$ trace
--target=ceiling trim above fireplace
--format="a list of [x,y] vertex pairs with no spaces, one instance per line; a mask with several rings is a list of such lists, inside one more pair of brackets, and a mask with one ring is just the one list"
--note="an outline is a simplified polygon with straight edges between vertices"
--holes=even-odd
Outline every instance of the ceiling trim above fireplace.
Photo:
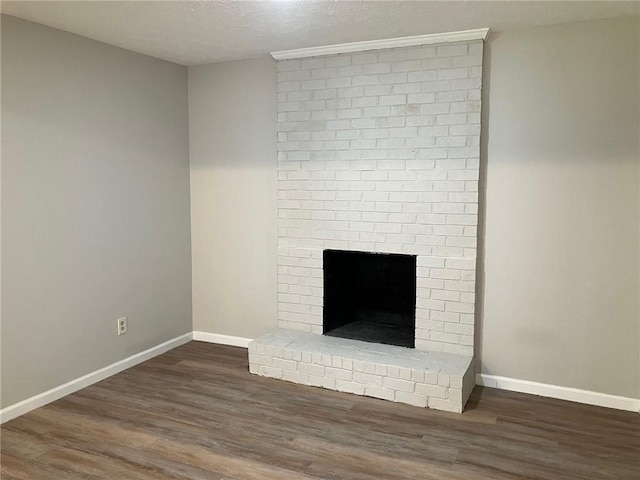
[[470,30],[413,36],[384,39],[340,44],[281,51],[271,52],[271,56],[277,60],[284,60],[336,54],[404,47],[455,42],[479,40],[485,40],[489,32],[489,28],[483,28]]

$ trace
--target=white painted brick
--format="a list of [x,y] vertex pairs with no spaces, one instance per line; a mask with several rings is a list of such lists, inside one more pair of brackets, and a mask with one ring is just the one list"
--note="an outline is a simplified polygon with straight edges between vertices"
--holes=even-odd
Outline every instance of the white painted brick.
[[368,117],[386,117],[390,115],[391,111],[389,106],[379,106],[373,107],[363,108],[363,116]]
[[[436,119],[436,115],[419,115],[417,116],[412,116],[407,118],[406,123],[407,126],[430,126],[435,124]],[[431,140],[425,145],[420,146],[433,146],[435,140]]]
[[357,97],[352,99],[352,106],[355,108],[367,107],[376,106],[378,105],[378,97]]
[[293,59],[295,60],[286,60],[278,62],[277,63],[277,71],[280,72],[290,71],[295,70],[299,70],[300,68],[300,60],[299,60]]
[[[423,71],[419,71],[413,72],[408,73],[408,82],[422,82],[433,81],[437,80],[437,71],[421,70]],[[413,83],[408,83],[409,86]]]
[[467,90],[467,99],[471,101],[474,101],[481,100],[481,90],[479,89],[469,89],[471,90]]
[[[262,354],[251,354],[251,362],[254,363],[267,366],[273,366],[273,357]],[[266,353],[265,350],[264,345],[255,346],[257,350]]]
[[[351,108],[353,103],[353,99],[349,98],[333,98],[331,99],[327,99],[325,105],[328,110],[344,108]],[[307,124],[306,128],[310,128]],[[319,126],[322,127],[322,125]]]
[[273,378],[281,378],[282,374],[282,370],[281,369],[268,366],[264,366],[260,365],[259,367],[258,365],[258,373],[259,375]]
[[454,56],[459,56],[467,54],[467,44],[455,44],[453,45],[445,45],[437,47],[437,57]]
[[407,102],[413,104],[434,103],[436,98],[434,93],[419,93],[411,94],[407,95]]
[[367,374],[371,374],[371,375],[375,374],[375,370],[376,364],[372,362],[365,362],[363,372]]
[[364,395],[391,401],[395,401],[395,391],[393,390],[386,389],[369,385],[364,386]]
[[359,395],[364,395],[364,385],[352,382],[344,381],[340,380],[336,380],[335,385],[335,389],[342,392],[358,394]]
[[466,56],[462,56],[456,57],[452,59],[452,66],[456,67],[460,67],[481,66],[482,64],[482,54],[472,55],[470,54],[472,50],[471,49],[475,46],[471,45],[468,48],[468,53]]
[[437,76],[438,80],[445,80],[464,79],[470,77],[468,68],[452,68],[450,69],[439,69],[437,72]]
[[376,375],[385,376],[387,375],[387,366],[385,365],[376,364],[375,367],[375,373]]
[[427,405],[427,398],[423,395],[411,393],[400,391],[395,391],[395,401],[419,407],[425,408]]
[[338,88],[337,93],[339,98],[354,97],[359,97],[364,95],[364,89],[361,85],[357,87],[350,87]]
[[467,259],[453,258],[447,258],[445,262],[446,267],[450,269],[467,270],[474,270],[476,262],[472,260]]
[[406,50],[406,59],[419,59],[430,58],[435,57],[436,53],[436,47],[429,45],[425,45],[423,46],[419,46],[410,48]]
[[460,292],[455,292],[443,290],[431,289],[431,297],[435,300],[442,300],[454,302],[459,302],[461,294]]
[[445,311],[445,304],[443,301],[430,299],[418,298],[416,300],[416,307],[422,308],[434,311]]
[[[475,303],[475,292],[464,292],[460,294],[460,301],[465,302],[473,304]],[[475,276],[475,272],[473,272],[474,274]]]
[[421,89],[421,86],[419,82],[424,81],[421,79],[416,81],[416,83],[408,83],[393,85],[391,91],[394,94],[413,94],[420,93]]
[[[351,120],[347,126],[342,126],[339,128],[367,129],[376,127],[376,122],[375,118],[363,118],[359,119]],[[366,107],[363,111],[364,112],[368,110]]]
[[[450,87],[453,90],[466,90],[479,89],[481,86],[481,78],[468,78],[470,79],[451,80]],[[479,124],[479,118],[477,122]]]
[[398,391],[409,392],[409,393],[413,392],[416,385],[413,381],[391,378],[386,376],[383,380],[383,386],[384,388]]
[[423,93],[432,92],[438,92],[449,91],[450,87],[450,82],[445,80],[437,80],[435,81],[429,81],[421,83],[421,90]]
[[389,105],[402,105],[407,103],[407,96],[402,94],[397,94],[393,95],[386,95],[380,96],[378,102],[380,106]]
[[295,80],[299,80],[306,79],[310,78],[310,72],[306,71],[299,71],[285,72],[281,71],[277,73],[277,82],[283,82]]
[[474,335],[474,326],[465,324],[447,323],[445,326],[445,331],[448,332],[461,334],[466,335]]
[[297,371],[297,362],[293,361],[294,360],[289,360],[278,358],[273,358],[273,363],[272,365],[277,368],[279,368],[283,370],[293,371]]
[[360,75],[352,77],[352,86],[359,86],[374,85],[378,83],[378,76],[374,74],[367,75]]
[[422,61],[422,66],[424,70],[435,70],[447,68],[451,67],[452,62],[451,58],[447,57],[438,57],[436,58],[429,58]]
[[309,385],[317,386],[322,387],[328,389],[335,390],[335,379],[324,377],[310,376],[309,377]]
[[443,399],[447,398],[447,388],[439,385],[427,384],[416,384],[415,391],[417,394],[422,395],[429,397],[441,398]]
[[364,53],[358,53],[350,56],[354,65],[358,65],[370,63],[374,63],[378,61],[378,54],[374,52],[368,52]]
[[[447,217],[447,223],[453,225],[477,225],[477,215],[468,215],[466,214],[462,215],[448,214]],[[451,184],[454,182],[447,182]]]
[[450,377],[450,383],[449,398],[451,398],[453,393],[454,394],[455,394],[455,390],[458,389],[462,389],[463,384],[463,380],[462,376],[461,376],[454,375]]
[[302,373],[307,373],[305,374],[320,376],[325,377],[325,367],[303,363],[298,364],[298,371]]
[[390,84],[407,83],[407,73],[389,73],[391,74],[379,75],[379,82],[382,84]]
[[283,370],[281,378],[283,380],[292,382],[305,385],[309,385],[309,375],[293,371]]
[[[373,386],[381,388],[383,384],[383,379],[384,377],[370,373],[357,372],[353,372],[353,381],[365,385]],[[375,366],[371,370],[375,370]]]
[[391,65],[388,63],[382,63],[380,56],[382,52],[378,54],[378,63],[366,64],[362,67],[362,71],[366,74],[383,74],[391,72]]
[[[324,90],[316,90],[309,92],[314,100],[333,100],[337,98],[337,89],[326,89]],[[327,105],[327,108],[333,108],[331,107]]]
[[462,390],[460,389],[449,389],[448,394],[448,396],[447,400],[453,402],[457,404],[462,404]]
[[311,77],[315,79],[319,79],[334,78],[337,74],[337,68],[327,67],[325,68],[312,69],[311,73]]
[[448,302],[445,309],[446,311],[458,313],[465,313],[469,314],[474,313],[474,303],[466,303],[458,301],[459,302]]
[[428,407],[431,408],[450,412],[459,413],[462,411],[462,406],[460,402],[457,402],[434,397],[430,397],[428,400]]
[[[417,254],[419,263],[416,321],[416,347],[451,351],[450,345],[468,353],[473,344],[472,336],[476,254],[482,42],[424,46],[278,62],[278,127],[279,243],[289,249],[279,256],[279,326],[322,333],[322,250],[328,247]],[[352,362],[347,370],[367,375],[376,365]],[[290,248],[302,245],[314,245],[314,257]],[[324,361],[325,368],[338,368],[335,357]],[[400,380],[400,370],[387,369]],[[284,361],[295,360],[288,349]],[[317,385],[324,376],[315,376],[312,381]],[[448,343],[457,336],[459,345]]]
[[350,87],[352,84],[352,79],[349,77],[344,77],[342,78],[330,78],[326,80],[326,88],[341,88]]
[[312,58],[302,59],[300,68],[303,69],[308,69],[321,68],[325,66],[325,58],[323,57],[316,57]]
[[448,343],[443,343],[443,351],[449,353],[459,355],[464,355],[469,356],[473,355],[473,345],[464,345]]
[[338,110],[337,113],[337,118],[340,119],[349,119],[360,118],[362,115],[362,109],[358,108],[352,108],[350,109],[346,109]]
[[337,380],[352,381],[353,377],[353,372],[350,370],[345,370],[338,368],[331,368],[327,367],[325,370],[325,376],[330,378],[334,378]]

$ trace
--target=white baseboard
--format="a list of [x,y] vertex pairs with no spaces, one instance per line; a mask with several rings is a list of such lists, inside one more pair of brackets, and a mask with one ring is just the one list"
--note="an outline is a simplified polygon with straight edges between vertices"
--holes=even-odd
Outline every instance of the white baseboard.
[[537,395],[580,403],[635,412],[640,412],[640,399],[631,398],[578,389],[504,377],[478,373],[476,376],[476,384],[500,389]]
[[[213,333],[194,331],[170,340],[144,351],[37,395],[0,410],[0,424],[8,421],[107,378],[124,370],[157,356],[192,340],[247,348],[249,343],[253,339]],[[554,398],[587,404],[635,412],[640,412],[640,399],[617,396],[584,390],[504,377],[485,374],[476,374],[476,384],[478,385]]]
[[64,384],[14,404],[0,410],[0,423],[4,423],[37,408],[38,408],[107,378],[122,371],[159,355],[188,342],[194,338],[191,332],[165,342],[156,346],[107,366],[103,368],[70,381]]
[[241,347],[248,348],[249,342],[253,339],[242,337],[232,336],[220,334],[217,334],[199,331],[193,331],[193,340],[225,345]]

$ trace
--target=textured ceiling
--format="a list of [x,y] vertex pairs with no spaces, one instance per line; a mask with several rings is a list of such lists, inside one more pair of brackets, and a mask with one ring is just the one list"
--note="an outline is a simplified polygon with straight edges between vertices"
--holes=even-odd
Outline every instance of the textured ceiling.
[[494,31],[639,14],[640,2],[580,2],[576,1],[508,2],[478,1],[467,2],[449,1],[228,1],[2,1],[2,12],[142,53],[186,65],[191,65],[254,57],[274,51],[350,42],[489,27]]

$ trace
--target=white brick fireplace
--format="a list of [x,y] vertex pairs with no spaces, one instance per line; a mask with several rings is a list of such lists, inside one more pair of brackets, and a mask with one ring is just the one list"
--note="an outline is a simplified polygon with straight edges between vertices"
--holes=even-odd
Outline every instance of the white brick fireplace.
[[[278,330],[250,344],[250,371],[267,376],[445,410],[461,411],[473,387],[474,326],[482,59],[484,33],[466,41],[419,45],[278,61],[278,207],[279,217],[278,286]],[[323,253],[325,249],[416,255],[415,349],[323,337]]]

